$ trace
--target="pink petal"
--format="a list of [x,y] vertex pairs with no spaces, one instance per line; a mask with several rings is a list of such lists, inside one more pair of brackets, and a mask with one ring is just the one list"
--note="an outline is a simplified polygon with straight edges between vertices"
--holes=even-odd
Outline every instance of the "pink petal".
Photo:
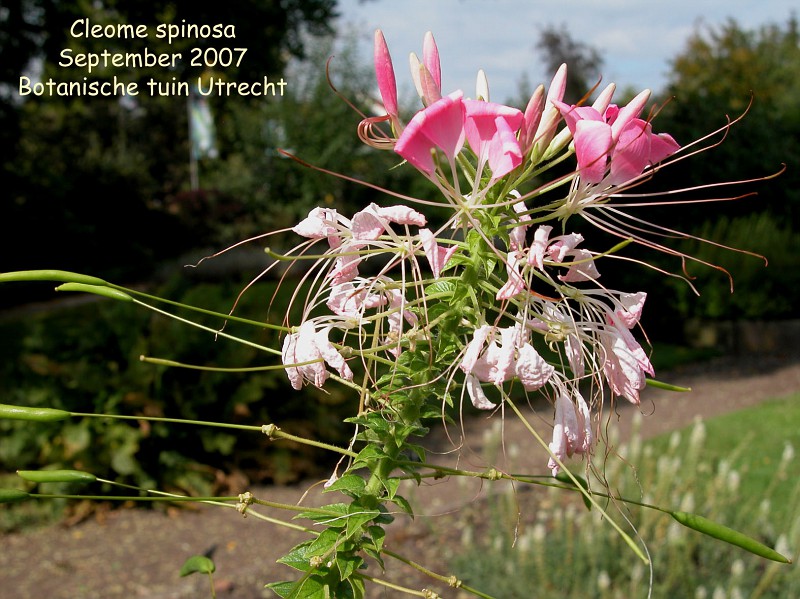
[[426,223],[426,217],[414,209],[401,205],[397,205],[386,207],[375,207],[374,209],[377,215],[393,223],[404,225],[409,225],[424,226]]
[[620,296],[620,306],[614,313],[619,319],[628,329],[632,328],[639,322],[647,295],[645,292],[639,292],[635,293],[622,293]]
[[422,100],[424,105],[427,106],[435,102],[441,98],[441,90],[439,85],[437,85],[433,76],[426,66],[419,59],[413,52],[409,58],[412,77],[414,84],[418,94]]
[[336,370],[342,378],[349,381],[353,379],[353,373],[347,364],[344,358],[328,339],[329,329],[325,328],[318,332],[315,337],[315,343],[320,354],[327,364]]
[[530,344],[525,343],[519,350],[515,368],[515,374],[520,380],[525,390],[530,391],[537,390],[547,383],[554,372],[555,368],[546,362]]
[[[521,251],[525,244],[527,230],[529,225],[517,225],[509,233],[509,239],[510,249],[514,251]],[[523,201],[519,201],[513,205],[513,210],[519,215],[519,222],[531,221],[531,217],[527,214],[522,214],[527,211],[527,207]],[[515,197],[519,197],[518,192]]]
[[587,120],[581,120],[576,123],[574,135],[575,150],[581,178],[585,181],[591,183],[599,183],[605,176],[607,157],[612,145],[611,127],[602,122]]
[[546,248],[548,243],[549,235],[552,230],[552,226],[546,225],[540,225],[534,233],[534,239],[528,254],[528,264],[540,269],[541,270],[544,268],[543,261]]
[[481,155],[483,146],[494,138],[497,132],[497,119],[499,118],[505,121],[509,129],[514,133],[519,129],[523,122],[525,116],[518,109],[495,103],[478,100],[468,100],[463,101],[465,109],[466,120],[464,126],[466,136],[470,146],[476,154]]
[[496,295],[496,299],[501,301],[509,299],[523,292],[527,289],[527,283],[521,275],[519,269],[520,260],[517,252],[509,252],[507,256],[506,263],[508,278],[507,282],[499,289]]
[[456,93],[443,97],[417,113],[402,133],[395,146],[395,152],[419,169],[428,174],[434,173],[435,165],[431,152],[434,147],[441,149],[450,162],[462,148],[464,141],[464,106],[461,91]]
[[651,137],[650,156],[650,162],[654,164],[660,162],[666,158],[679,150],[681,146],[675,141],[673,137],[665,133],[661,133]]
[[494,328],[489,325],[483,325],[473,332],[473,339],[468,345],[462,359],[460,367],[463,371],[468,373],[473,370],[482,351],[486,340]]
[[577,282],[595,280],[601,276],[592,257],[592,254],[587,250],[579,249],[570,252],[574,259],[572,263],[570,263],[568,271],[565,275],[559,275],[558,278],[564,282]]
[[[355,214],[352,219],[350,228],[355,242],[364,241],[373,241],[378,239],[385,231],[385,221],[380,218],[377,213],[377,205],[371,203],[371,205]],[[353,244],[356,249],[364,244]]]
[[488,150],[488,160],[490,168],[492,172],[492,179],[498,179],[506,175],[522,163],[522,152],[514,130],[511,129],[507,120],[501,117],[495,118],[496,128],[496,133],[489,143]]
[[474,407],[483,410],[492,410],[496,405],[489,401],[482,389],[480,382],[476,377],[469,374],[465,378],[465,386],[472,403]]
[[419,234],[424,253],[433,273],[434,278],[439,278],[441,271],[446,265],[451,256],[457,251],[458,245],[453,245],[446,248],[439,246],[435,238],[429,229],[420,229]]
[[636,96],[624,107],[620,110],[612,125],[612,138],[615,143],[619,140],[621,133],[628,125],[632,120],[637,118],[646,104],[650,96],[650,90],[644,90]]
[[616,185],[626,182],[640,175],[649,164],[650,154],[650,140],[652,136],[650,125],[641,119],[633,119],[621,133],[611,158],[609,183]]

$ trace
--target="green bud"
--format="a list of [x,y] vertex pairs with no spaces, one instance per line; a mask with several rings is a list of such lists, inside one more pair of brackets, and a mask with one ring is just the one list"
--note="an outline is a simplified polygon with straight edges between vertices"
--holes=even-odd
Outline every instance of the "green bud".
[[684,512],[669,512],[672,517],[681,524],[709,536],[736,546],[756,555],[778,562],[791,563],[791,560],[769,547],[744,534],[695,514]]
[[187,559],[180,570],[180,576],[184,577],[197,572],[207,574],[213,573],[215,570],[214,562],[208,557],[201,555],[196,555]]
[[26,500],[30,498],[30,494],[24,491],[15,489],[10,489],[0,488],[0,503],[7,503],[20,502]]
[[73,470],[38,470],[34,471],[24,470],[18,470],[16,474],[25,480],[38,483],[55,482],[60,482],[64,483],[73,482],[95,482],[96,476],[88,472]]
[[105,281],[99,278],[66,271],[56,270],[32,270],[30,271],[20,271],[0,273],[0,282],[44,281],[50,281],[71,282],[102,286],[107,285]]
[[63,410],[48,408],[38,408],[0,404],[0,419],[10,419],[25,420],[39,422],[49,422],[63,420],[70,417],[71,413]]
[[90,293],[122,301],[133,301],[131,296],[121,291],[107,287],[73,282],[68,282],[56,287],[56,291],[70,291]]

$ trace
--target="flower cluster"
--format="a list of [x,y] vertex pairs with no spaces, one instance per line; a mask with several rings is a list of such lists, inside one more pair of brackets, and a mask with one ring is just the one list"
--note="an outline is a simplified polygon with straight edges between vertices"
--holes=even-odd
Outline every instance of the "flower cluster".
[[[583,247],[584,236],[568,229],[570,216],[603,203],[657,169],[657,164],[681,149],[669,134],[654,134],[650,120],[641,117],[650,95],[646,90],[622,107],[613,104],[614,85],[607,86],[590,106],[564,104],[567,66],[560,67],[548,88],[538,86],[524,110],[491,102],[485,75],[480,71],[474,100],[458,90],[443,95],[438,49],[430,32],[424,39],[422,59],[411,56],[412,78],[424,106],[405,120],[400,113],[394,67],[382,32],[375,33],[375,69],[385,115],[365,118],[359,127],[360,138],[370,146],[391,151],[433,183],[441,193],[441,204],[452,208],[451,216],[431,229],[422,213],[405,205],[369,206],[348,219],[330,208],[316,208],[293,230],[311,243],[326,241],[326,249],[307,276],[313,283],[302,322],[284,339],[283,362],[295,389],[305,382],[321,387],[330,375],[350,382],[354,375],[348,362],[357,358],[368,372],[372,387],[362,391],[376,397],[397,392],[399,378],[411,389],[413,379],[403,367],[403,354],[411,353],[427,361],[434,400],[446,401],[460,388],[476,408],[493,410],[517,390],[542,393],[551,400],[555,413],[549,465],[555,475],[568,456],[591,453],[606,391],[637,404],[648,375],[655,375],[648,356],[634,336],[647,294],[616,291],[600,285],[600,258],[614,254],[615,248],[602,252]],[[546,170],[574,155],[577,164],[573,172],[545,181]],[[359,269],[368,260],[372,263],[364,275]],[[381,377],[380,369],[389,370],[390,378]]]

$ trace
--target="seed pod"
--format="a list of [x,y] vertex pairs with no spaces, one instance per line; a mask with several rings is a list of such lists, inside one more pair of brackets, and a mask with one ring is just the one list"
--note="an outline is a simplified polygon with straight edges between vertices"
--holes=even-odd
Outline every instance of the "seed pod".
[[775,561],[785,563],[791,563],[791,560],[782,555],[773,549],[742,533],[698,515],[685,512],[669,512],[672,517],[681,524],[714,538],[730,543],[756,555]]
[[26,500],[30,497],[30,494],[24,491],[16,489],[10,489],[0,488],[0,503],[7,503],[20,502]]
[[18,470],[16,474],[25,480],[38,483],[55,482],[95,482],[96,476],[88,472],[73,470],[37,470],[33,471],[27,470]]
[[70,291],[90,293],[122,301],[133,301],[133,298],[129,295],[121,291],[109,287],[72,282],[68,282],[56,287],[56,291]]
[[20,271],[0,273],[0,282],[31,281],[48,281],[71,282],[102,286],[107,285],[105,281],[99,278],[61,270],[32,270],[28,271]]
[[70,417],[71,413],[63,410],[48,408],[38,408],[0,404],[0,419],[8,419],[25,420],[39,422],[50,422],[62,420]]

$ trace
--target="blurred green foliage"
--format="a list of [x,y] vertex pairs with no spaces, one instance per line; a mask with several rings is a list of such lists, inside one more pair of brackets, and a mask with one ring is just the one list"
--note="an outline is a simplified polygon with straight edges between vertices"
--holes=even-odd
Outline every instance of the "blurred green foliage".
[[[274,423],[290,433],[341,444],[351,432],[342,421],[356,411],[358,398],[334,388],[328,390],[308,389],[302,393],[292,390],[282,369],[236,374],[154,366],[140,361],[140,354],[204,366],[240,367],[274,365],[278,359],[257,349],[225,339],[128,304],[93,299],[77,306],[23,315],[0,323],[2,339],[0,378],[4,383],[4,403],[65,409],[74,412],[152,416],[258,425]],[[242,492],[247,484],[269,482],[286,483],[325,472],[331,457],[308,447],[281,441],[272,443],[261,433],[183,425],[75,417],[63,422],[44,424],[6,420],[0,421],[0,461],[5,472],[47,466],[90,471],[100,477],[149,488],[196,494]],[[243,284],[196,282],[182,276],[163,286],[158,293],[189,304],[227,313]],[[239,300],[235,314],[280,323],[294,285],[287,279],[280,294],[271,301],[277,284],[258,283]],[[228,323],[224,331],[267,346],[281,347],[273,332]],[[209,319],[205,324],[218,328],[222,322]]]

